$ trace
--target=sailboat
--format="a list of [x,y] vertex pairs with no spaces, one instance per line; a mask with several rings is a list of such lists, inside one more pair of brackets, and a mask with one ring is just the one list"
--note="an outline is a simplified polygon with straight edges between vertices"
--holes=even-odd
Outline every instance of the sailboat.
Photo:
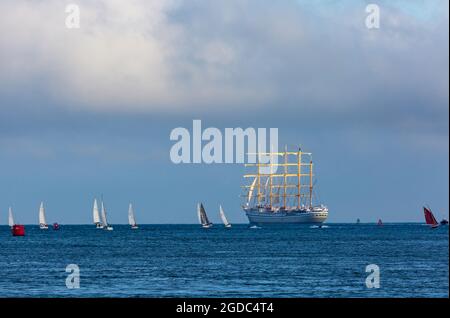
[[356,224],[360,224],[360,219],[358,218],[356,222]]
[[128,216],[129,224],[131,227],[131,229],[138,229],[138,224],[137,226],[135,219],[134,212],[131,202],[129,205]]
[[423,207],[424,211],[424,212],[426,223],[427,224],[431,226],[431,228],[436,228],[440,225],[439,224],[435,218],[431,210],[432,209],[426,208],[428,207]]
[[210,222],[208,218],[205,210],[202,203],[199,203],[197,207],[198,216],[199,222],[202,226],[204,228],[208,228],[212,227],[213,224]]
[[383,223],[381,219],[379,219],[377,225],[379,226],[383,226]]
[[10,226],[12,235],[15,236],[25,236],[25,229],[24,225],[16,224],[15,224],[12,212],[12,208],[10,207],[9,206],[8,224]]
[[39,210],[39,225],[40,229],[45,230],[49,229],[48,228],[48,224],[46,223],[45,214],[44,204],[45,203],[41,202]]
[[112,231],[113,229],[113,227],[109,225],[108,224],[106,214],[106,210],[103,201],[101,203],[101,215],[102,219],[103,227],[105,230]]
[[14,220],[12,212],[12,208],[10,207],[9,206],[8,221],[8,225],[9,225],[11,229],[12,227],[13,229],[14,223],[15,225]]
[[97,199],[94,199],[93,214],[93,222],[95,225],[97,229],[99,229],[103,228],[103,226],[100,220],[100,216],[97,201]]
[[223,209],[221,205],[219,207],[220,212],[219,213],[223,223],[226,228],[231,228],[231,224],[228,221],[226,217]]

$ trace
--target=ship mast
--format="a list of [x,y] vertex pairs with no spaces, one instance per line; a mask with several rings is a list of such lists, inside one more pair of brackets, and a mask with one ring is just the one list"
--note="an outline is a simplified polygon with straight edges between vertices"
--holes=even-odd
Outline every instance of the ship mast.
[[273,181],[272,177],[273,173],[273,168],[272,170],[273,165],[271,164],[272,162],[272,149],[271,147],[270,157],[269,164],[270,162],[270,167],[269,184],[269,192],[270,190],[269,199],[269,205],[272,210],[272,191]]
[[312,201],[313,185],[313,163],[311,159],[309,166],[310,167],[309,172],[309,177],[310,181],[309,188],[309,206],[311,209],[312,205]]
[[298,173],[297,180],[298,178],[297,189],[297,209],[300,209],[301,201],[301,149],[299,148],[298,154],[297,159],[298,157],[298,163],[297,161],[298,167]]
[[259,154],[257,154],[257,196],[258,208],[260,205],[260,201],[261,195],[260,191],[261,187],[260,172],[260,165]]
[[285,146],[284,161],[284,167],[283,184],[283,208],[286,209],[286,200],[287,192],[286,194],[287,186],[287,173],[288,175],[287,166],[287,146]]
[[[312,154],[307,152],[303,152],[300,147],[297,151],[288,151],[287,146],[283,152],[258,152],[253,154],[257,156],[256,163],[249,163],[244,165],[247,167],[256,167],[256,172],[252,174],[245,174],[243,178],[253,178],[254,182],[252,185],[245,185],[244,188],[251,189],[256,188],[257,193],[248,194],[252,197],[257,197],[256,202],[259,208],[262,205],[261,178],[266,180],[265,191],[269,190],[269,198],[270,208],[274,204],[284,209],[288,209],[288,199],[292,198],[298,201],[294,205],[296,209],[300,209],[302,205],[302,200],[310,201],[305,203],[312,207],[313,201],[313,167]],[[260,158],[262,155],[274,156],[282,157],[285,159],[279,163],[273,163],[272,159],[269,163],[261,163]],[[273,171],[274,166],[283,167],[283,171],[278,173]],[[261,172],[261,166],[270,167],[270,170],[266,172]],[[297,161],[290,163],[288,156],[295,156]],[[309,156],[310,162],[303,162],[305,156]],[[296,189],[292,193],[288,193],[288,188]],[[290,170],[288,166],[292,166],[296,171]],[[275,187],[277,190],[275,194],[272,192]],[[309,193],[304,193],[306,189],[309,188]],[[283,197],[283,203],[280,202],[281,196]],[[297,183],[293,182],[295,176]],[[302,178],[307,178],[309,181],[303,180]],[[283,188],[283,194],[280,193]],[[248,153],[249,155],[254,153]]]

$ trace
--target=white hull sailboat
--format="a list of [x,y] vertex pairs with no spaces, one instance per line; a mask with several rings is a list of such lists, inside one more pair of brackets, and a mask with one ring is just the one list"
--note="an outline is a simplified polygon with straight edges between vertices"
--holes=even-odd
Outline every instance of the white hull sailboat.
[[223,223],[226,228],[231,228],[231,224],[228,221],[226,217],[223,209],[221,205],[219,207],[220,212],[219,213]]
[[202,203],[199,203],[197,206],[197,210],[199,222],[203,228],[208,228],[212,227],[213,224],[210,222],[208,218],[205,210]]
[[9,225],[11,229],[12,227],[13,229],[14,223],[15,225],[14,220],[12,212],[12,208],[10,207],[9,206],[8,221],[8,225]]
[[47,230],[48,228],[48,224],[46,222],[45,215],[45,211],[44,204],[45,203],[41,202],[39,210],[39,226],[41,230]]
[[94,199],[93,214],[93,222],[97,229],[99,229],[103,228],[102,222],[100,220],[100,215],[97,202],[97,199]]
[[106,210],[103,201],[101,203],[101,214],[103,226],[103,229],[110,231],[114,230],[113,229],[113,227],[109,225],[108,224],[106,214]]
[[131,203],[129,205],[128,216],[129,224],[131,227],[131,229],[138,229],[138,225],[136,223],[134,213],[133,207]]

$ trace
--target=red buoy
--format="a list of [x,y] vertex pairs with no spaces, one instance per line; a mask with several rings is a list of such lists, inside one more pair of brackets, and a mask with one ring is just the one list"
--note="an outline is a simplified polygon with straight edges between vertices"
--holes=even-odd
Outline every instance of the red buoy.
[[12,231],[12,235],[15,236],[24,236],[25,234],[25,229],[24,225],[13,225],[11,229]]
[[59,230],[60,228],[59,224],[55,222],[54,224],[53,222],[53,230]]

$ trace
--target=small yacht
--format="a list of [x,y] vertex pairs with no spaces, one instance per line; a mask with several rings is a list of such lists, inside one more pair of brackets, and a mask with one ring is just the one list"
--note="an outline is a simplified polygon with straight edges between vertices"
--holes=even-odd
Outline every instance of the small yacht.
[[131,229],[138,229],[138,226],[135,220],[135,217],[133,207],[131,203],[129,204],[128,215],[129,224],[131,227]]
[[103,226],[103,229],[110,231],[114,230],[112,226],[108,224],[107,219],[106,213],[106,209],[102,200],[101,205],[101,214]]
[[47,230],[48,228],[48,224],[46,223],[45,214],[44,204],[45,203],[41,202],[39,210],[39,226],[41,230]]
[[199,222],[203,228],[209,228],[213,226],[213,223],[210,222],[207,216],[206,212],[202,203],[199,203],[197,206],[197,210]]
[[96,197],[94,200],[93,213],[93,222],[97,229],[102,229],[103,227],[102,223],[100,219],[100,215],[97,202],[97,201]]
[[424,207],[423,206],[424,212],[424,213],[426,224],[427,224],[431,226],[431,228],[436,228],[440,225],[435,218],[430,208]]
[[223,209],[221,205],[219,207],[219,212],[221,219],[223,223],[226,228],[231,228],[231,224],[228,221],[226,217]]

